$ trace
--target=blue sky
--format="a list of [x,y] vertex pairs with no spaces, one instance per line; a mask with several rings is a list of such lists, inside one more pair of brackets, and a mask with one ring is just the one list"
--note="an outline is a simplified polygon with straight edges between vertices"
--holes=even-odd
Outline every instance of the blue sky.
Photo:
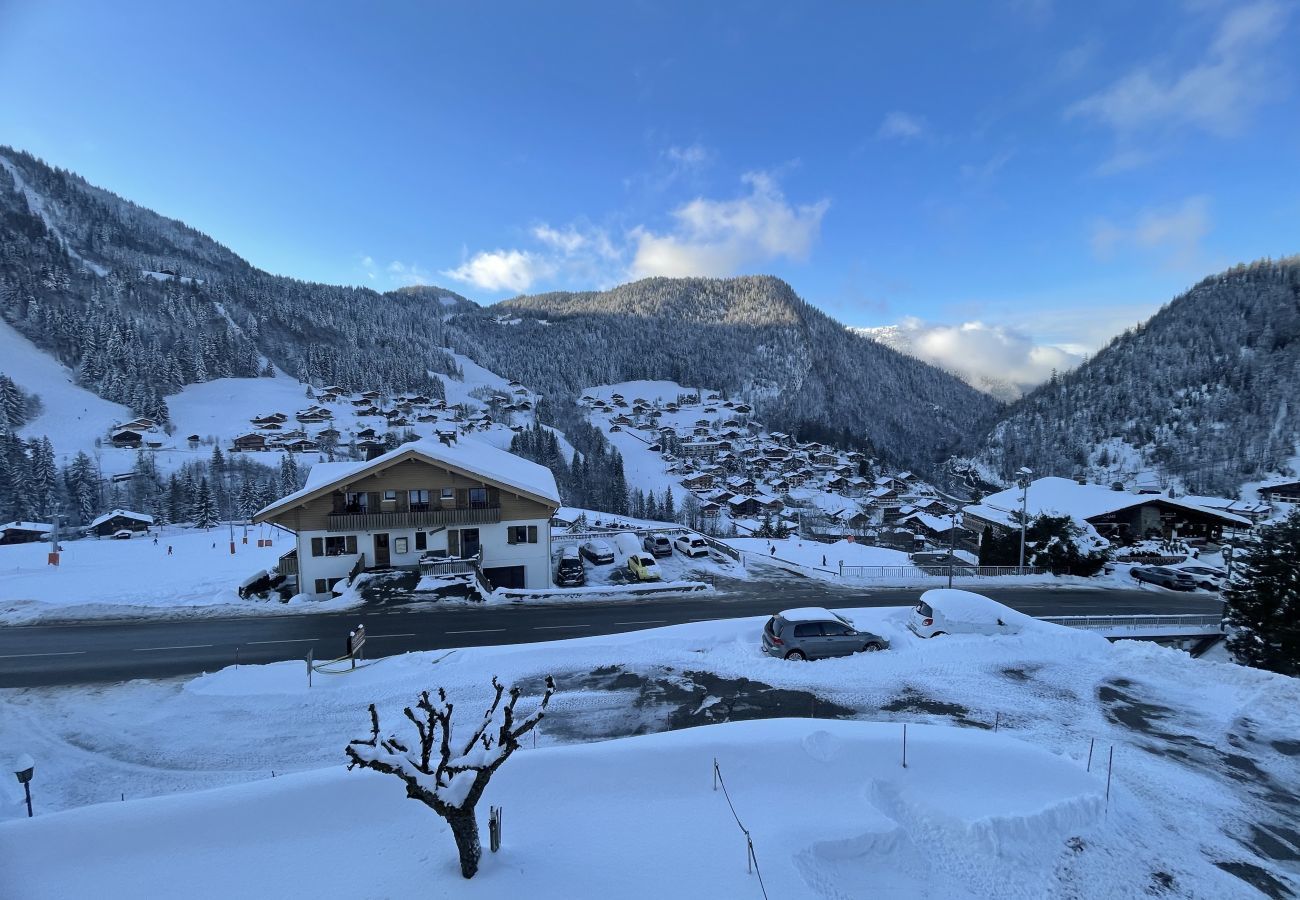
[[1296,86],[1300,9],[1283,2],[1066,2],[748,4],[117,3],[0,0],[0,139],[202,230],[269,271],[315,280],[389,288],[418,281],[443,284],[486,302],[525,291],[606,286],[643,275],[774,273],[849,326],[900,325],[921,355],[950,366],[970,362],[1031,381],[1143,318],[1198,278],[1237,262],[1300,252],[1300,107]]

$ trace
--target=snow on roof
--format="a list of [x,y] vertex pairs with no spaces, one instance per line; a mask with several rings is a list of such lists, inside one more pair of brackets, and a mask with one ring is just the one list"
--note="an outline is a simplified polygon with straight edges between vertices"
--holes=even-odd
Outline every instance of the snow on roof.
[[[560,499],[554,476],[550,469],[480,441],[465,438],[449,446],[437,440],[427,439],[406,443],[369,461],[357,463],[318,463],[309,475],[306,486],[259,511],[257,518],[274,509],[290,505],[331,484],[377,469],[406,454],[414,453],[432,462],[475,474],[486,481],[560,504]],[[320,476],[315,476],[315,469],[327,466],[332,467]]]
[[[1081,484],[1069,478],[1045,477],[1030,482],[1027,497],[1027,511],[1030,517],[1046,513],[1070,515],[1076,519],[1083,520],[1115,512],[1148,502],[1157,501],[1203,514],[1222,517],[1244,525],[1252,524],[1245,518],[1165,495],[1133,494],[1126,491],[1115,491],[1103,485]],[[1010,521],[1010,512],[1020,510],[1022,493],[1018,486],[984,497],[982,502],[966,509],[982,518],[1005,523]]]
[[153,524],[154,520],[153,516],[122,509],[115,509],[98,517],[91,522],[89,527],[95,527],[116,517],[129,518],[149,524]]
[[815,622],[833,620],[841,617],[827,609],[818,607],[803,607],[786,610],[778,613],[779,617],[788,622]]
[[49,523],[44,523],[21,521],[14,521],[0,525],[0,531],[13,530],[48,531],[53,530],[53,525]]

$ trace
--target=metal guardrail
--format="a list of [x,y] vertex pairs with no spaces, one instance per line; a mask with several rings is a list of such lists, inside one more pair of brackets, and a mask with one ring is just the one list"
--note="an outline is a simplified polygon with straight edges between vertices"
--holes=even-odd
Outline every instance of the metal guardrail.
[[1211,629],[1216,632],[1222,629],[1222,616],[1214,614],[1178,614],[1173,615],[1139,615],[1129,616],[1123,615],[1101,616],[1052,616],[1036,617],[1043,621],[1074,628],[1093,630],[1128,629],[1135,630],[1166,628]]
[[954,577],[995,577],[1014,576],[1019,574],[1030,575],[1050,574],[1050,569],[1027,566],[1021,569],[1015,566],[978,566],[957,564],[952,566],[944,565],[902,566],[861,566],[845,565],[840,567],[839,574],[846,578],[899,578],[908,579],[912,578],[947,577],[950,569]]

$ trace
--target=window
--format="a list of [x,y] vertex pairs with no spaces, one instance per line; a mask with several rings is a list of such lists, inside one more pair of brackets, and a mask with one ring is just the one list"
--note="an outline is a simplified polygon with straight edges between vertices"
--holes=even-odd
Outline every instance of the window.
[[486,488],[471,488],[469,491],[469,502],[471,508],[486,508],[488,504],[488,492]]
[[408,497],[409,507],[411,511],[427,511],[429,507],[430,498],[428,490],[408,490]]
[[443,504],[454,503],[455,497],[455,493],[454,488],[445,487],[440,490],[440,500]]
[[821,626],[819,623],[804,623],[802,624],[796,624],[794,631],[794,638],[800,638],[817,637],[822,635]]
[[368,494],[364,492],[348,492],[345,496],[345,512],[353,514],[365,513],[368,509]]
[[355,535],[316,537],[312,538],[312,556],[316,557],[325,556],[338,556],[357,553],[357,539]]
[[508,544],[533,543],[538,543],[538,531],[537,526],[508,526],[507,531]]
[[824,635],[829,636],[847,636],[853,633],[849,627],[839,622],[824,622],[822,625]]
[[315,593],[320,594],[332,592],[336,584],[345,579],[341,578],[330,578],[326,579],[315,579]]
[[397,554],[405,554],[409,552],[409,539],[406,537],[398,537],[394,539],[393,552]]
[[386,502],[396,502],[397,490],[385,490],[383,493],[383,500]]
[[427,533],[421,531],[415,533],[415,549],[418,551],[423,551],[427,549]]

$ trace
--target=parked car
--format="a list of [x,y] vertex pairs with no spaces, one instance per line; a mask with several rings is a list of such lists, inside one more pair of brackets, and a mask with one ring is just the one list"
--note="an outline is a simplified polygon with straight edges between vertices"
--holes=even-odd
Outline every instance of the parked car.
[[593,539],[582,544],[580,550],[582,556],[595,564],[608,564],[614,562],[614,552],[611,546],[605,540]]
[[133,532],[128,529],[120,529],[112,535],[112,539],[131,539],[133,536]]
[[846,656],[860,651],[871,652],[887,649],[890,641],[871,632],[857,630],[851,620],[824,608],[808,607],[786,610],[771,617],[763,627],[761,647],[763,654],[783,659],[802,660]]
[[1174,590],[1185,590],[1189,591],[1197,589],[1197,581],[1194,576],[1176,569],[1160,566],[1135,566],[1130,570],[1131,577],[1137,580],[1165,587]]
[[637,553],[629,556],[627,565],[630,572],[640,581],[656,581],[661,580],[661,571],[653,555],[646,553]]
[[580,554],[577,547],[571,545],[564,548],[561,552],[555,576],[555,585],[563,587],[581,586],[585,584],[585,568]]
[[923,593],[917,605],[912,611],[907,623],[909,629],[923,639],[949,634],[1015,634],[1037,623],[1030,617],[981,594],[957,589],[933,589]]
[[646,536],[643,540],[643,549],[655,557],[664,557],[671,556],[673,552],[673,548],[672,543],[667,536],[660,534],[652,534]]
[[690,557],[707,557],[709,552],[708,544],[702,537],[684,534],[676,538],[673,544],[676,550]]
[[1197,586],[1209,590],[1222,590],[1228,584],[1228,574],[1224,571],[1210,566],[1192,565],[1179,566],[1177,571],[1189,574],[1196,580]]

